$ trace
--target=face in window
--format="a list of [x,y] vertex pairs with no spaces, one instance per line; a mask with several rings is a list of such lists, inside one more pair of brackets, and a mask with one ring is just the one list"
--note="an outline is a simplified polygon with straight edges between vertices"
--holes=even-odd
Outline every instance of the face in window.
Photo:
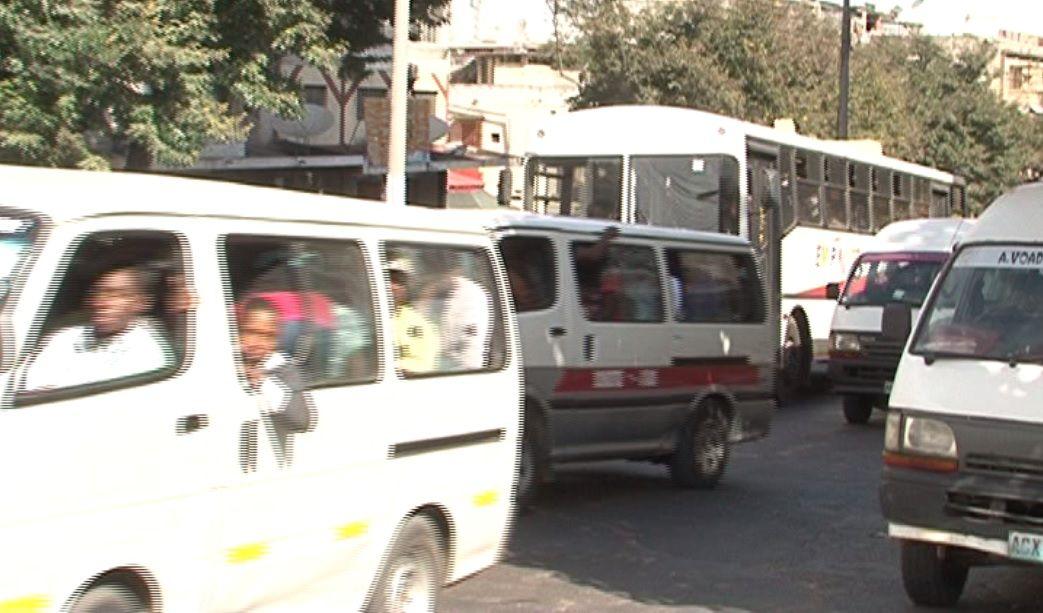
[[91,289],[88,299],[91,323],[97,336],[104,337],[115,335],[125,331],[135,319],[146,312],[150,305],[142,287],[142,280],[137,269],[129,267],[109,271],[97,279]]
[[390,271],[390,285],[395,308],[397,308],[408,303],[408,292],[407,277],[405,273],[401,271]]
[[259,299],[250,302],[246,305],[240,322],[239,333],[241,356],[248,379],[254,385],[263,375],[261,369],[265,360],[274,353],[277,346],[279,333],[279,319],[277,311],[265,301]]
[[517,270],[508,270],[508,277],[512,293],[516,307],[519,311],[532,310],[539,307],[541,300],[535,289],[524,274]]

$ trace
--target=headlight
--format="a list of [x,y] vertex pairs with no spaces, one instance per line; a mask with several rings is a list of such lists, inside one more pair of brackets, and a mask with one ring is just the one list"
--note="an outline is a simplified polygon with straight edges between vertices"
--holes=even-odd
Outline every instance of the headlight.
[[886,416],[885,437],[884,443],[886,451],[896,452],[900,450],[901,436],[902,414],[896,411],[889,411]]
[[904,420],[902,443],[903,452],[942,457],[955,459],[957,455],[956,441],[953,431],[948,425],[941,421],[933,419],[906,416]]
[[861,345],[860,340],[857,334],[849,333],[832,333],[830,336],[829,350],[840,353],[857,353],[861,352]]

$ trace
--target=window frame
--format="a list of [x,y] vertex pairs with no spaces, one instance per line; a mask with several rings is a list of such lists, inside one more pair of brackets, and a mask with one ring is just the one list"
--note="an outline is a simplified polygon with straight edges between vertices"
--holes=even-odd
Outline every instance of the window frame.
[[[113,234],[137,236],[160,235],[173,239],[177,247],[182,273],[191,292],[195,287],[195,275],[189,242],[182,232],[169,229],[115,228],[86,231],[75,236],[64,249],[59,264],[51,274],[44,300],[37,308],[21,355],[17,356],[15,363],[19,369],[30,363],[35,358],[41,342],[47,336],[43,332],[44,326],[51,315],[59,294],[80,249],[94,236]],[[64,401],[142,386],[173,378],[184,373],[192,364],[196,345],[195,339],[198,308],[192,308],[186,323],[184,346],[181,352],[174,352],[174,362],[160,369],[102,381],[84,383],[60,388],[22,392],[14,385],[10,410],[17,410],[41,404]]]
[[666,289],[663,284],[665,271],[662,267],[657,246],[641,243],[631,242],[617,239],[608,245],[609,252],[614,248],[627,248],[647,250],[651,256],[654,267],[654,276],[657,286],[659,301],[659,315],[657,320],[617,320],[591,319],[583,304],[582,290],[579,271],[576,265],[576,246],[581,245],[592,245],[597,244],[597,238],[573,238],[568,239],[569,264],[572,270],[574,282],[574,289],[579,312],[585,322],[591,324],[614,325],[661,325],[669,321],[669,298],[666,293]]
[[355,380],[324,380],[317,384],[311,381],[301,372],[305,391],[376,384],[381,382],[384,377],[382,365],[385,361],[383,338],[382,318],[378,300],[371,258],[364,240],[360,238],[334,237],[323,235],[278,234],[264,233],[237,233],[222,233],[217,236],[218,269],[221,278],[230,334],[232,355],[240,384],[245,392],[249,392],[241,357],[237,349],[239,341],[238,326],[227,248],[229,239],[235,237],[261,241],[280,241],[288,245],[296,241],[313,241],[332,244],[351,244],[358,247],[362,265],[366,272],[366,280],[369,291],[370,309],[373,339],[374,363],[372,376]]
[[[387,316],[387,329],[391,334],[388,340],[392,346],[392,354],[387,360],[394,370],[396,379],[406,381],[503,372],[509,368],[513,358],[510,340],[510,332],[506,323],[507,312],[503,290],[510,292],[508,282],[497,270],[496,262],[498,255],[495,251],[495,246],[470,243],[454,243],[432,242],[412,239],[400,240],[392,240],[380,239],[379,244],[379,262],[383,285],[381,289],[386,293],[388,309]],[[419,249],[442,248],[461,251],[470,251],[485,254],[493,287],[486,289],[492,302],[492,328],[490,334],[489,352],[491,361],[495,341],[493,337],[499,331],[502,341],[502,356],[500,364],[477,369],[470,369],[447,371],[436,370],[428,372],[407,374],[397,367],[397,357],[394,350],[394,324],[393,299],[390,286],[390,275],[387,269],[389,246]],[[441,341],[441,331],[439,331],[439,341]]]
[[[497,238],[496,245],[499,252],[505,273],[509,272],[509,267],[500,247],[501,242],[513,238],[545,241],[548,246],[552,268],[551,273],[551,286],[553,291],[552,300],[544,307],[522,311],[517,309],[518,305],[514,304],[516,315],[539,313],[556,309],[561,299],[559,288],[561,278],[557,258],[556,241],[550,237],[544,235],[524,233],[517,233],[503,234]],[[507,283],[511,294],[512,304],[514,303],[513,293],[508,276]]]

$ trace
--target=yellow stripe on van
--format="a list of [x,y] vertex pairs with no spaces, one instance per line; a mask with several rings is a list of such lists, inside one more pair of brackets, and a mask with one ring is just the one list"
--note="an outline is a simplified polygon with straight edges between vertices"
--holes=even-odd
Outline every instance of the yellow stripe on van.
[[337,540],[342,540],[359,537],[366,533],[368,529],[368,522],[364,521],[356,521],[339,526],[336,531],[337,535]]
[[473,500],[475,506],[480,507],[488,506],[494,504],[498,498],[497,492],[493,490],[489,490],[476,495]]
[[40,595],[34,595],[10,600],[0,601],[0,613],[36,613],[45,610],[49,603],[48,597]]
[[268,550],[268,545],[264,542],[247,544],[229,549],[227,559],[229,563],[234,564],[243,563],[256,560],[267,554]]

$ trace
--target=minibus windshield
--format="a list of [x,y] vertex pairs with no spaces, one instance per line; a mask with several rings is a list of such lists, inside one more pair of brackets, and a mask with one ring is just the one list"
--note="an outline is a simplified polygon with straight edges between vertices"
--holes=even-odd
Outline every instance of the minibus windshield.
[[934,279],[944,263],[946,255],[942,254],[914,253],[889,253],[887,254],[867,254],[862,256],[857,263],[845,288],[842,303],[849,306],[882,306],[892,302],[903,302],[917,307],[922,305]]
[[961,252],[940,284],[936,295],[927,311],[922,315],[918,335],[913,344],[913,354],[1002,360],[1012,362],[1043,361],[1043,246],[989,246],[967,247]]
[[18,265],[24,260],[32,244],[34,231],[37,225],[36,221],[29,218],[12,216],[0,213],[0,301],[5,300],[9,292],[12,279],[17,270]]

